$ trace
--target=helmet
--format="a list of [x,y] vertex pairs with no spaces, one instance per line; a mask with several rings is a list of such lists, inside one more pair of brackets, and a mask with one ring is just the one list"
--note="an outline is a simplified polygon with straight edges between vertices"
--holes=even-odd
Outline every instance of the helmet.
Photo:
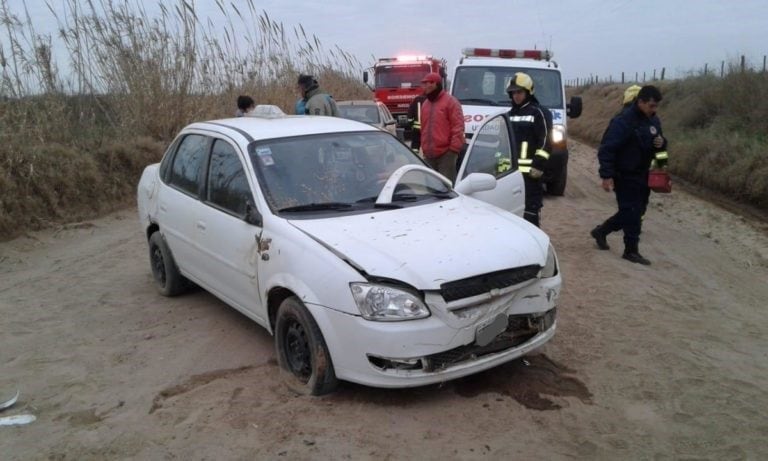
[[630,103],[634,101],[637,97],[641,87],[637,85],[632,85],[625,90],[623,96],[623,100],[622,104],[625,105]]
[[526,90],[530,94],[534,94],[534,85],[533,81],[529,75],[525,73],[521,72],[517,72],[512,80],[510,80],[509,84],[506,90],[509,94],[510,93],[515,90]]

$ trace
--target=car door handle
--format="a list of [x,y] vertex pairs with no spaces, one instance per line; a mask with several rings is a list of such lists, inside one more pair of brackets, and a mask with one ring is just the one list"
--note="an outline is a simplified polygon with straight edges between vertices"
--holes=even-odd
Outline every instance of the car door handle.
[[197,221],[196,224],[196,228],[201,231],[205,231],[206,229],[206,224],[202,221]]

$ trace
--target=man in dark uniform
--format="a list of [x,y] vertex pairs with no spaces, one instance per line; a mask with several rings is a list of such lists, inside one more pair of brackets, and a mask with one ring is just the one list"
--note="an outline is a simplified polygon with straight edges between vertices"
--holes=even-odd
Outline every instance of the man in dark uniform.
[[660,120],[656,115],[658,104],[662,99],[660,91],[654,86],[649,85],[641,88],[634,103],[612,119],[603,137],[598,151],[599,169],[603,190],[608,191],[614,190],[618,204],[618,212],[591,231],[590,235],[594,238],[599,248],[603,250],[609,250],[606,238],[611,232],[623,230],[625,247],[623,258],[635,263],[648,265],[652,263],[639,253],[639,237],[641,232],[642,218],[647,206],[650,193],[648,185],[648,173],[653,161],[661,162],[667,159],[666,148],[667,142],[662,133]]
[[534,95],[534,84],[530,76],[519,71],[510,82],[507,88],[507,92],[512,101],[512,108],[510,112],[510,120],[514,133],[515,141],[520,145],[518,165],[524,179],[525,187],[525,205],[524,218],[536,226],[540,226],[540,210],[543,205],[543,187],[541,180],[546,163],[549,159],[551,148],[548,134],[552,125],[552,117],[548,109],[542,108]]

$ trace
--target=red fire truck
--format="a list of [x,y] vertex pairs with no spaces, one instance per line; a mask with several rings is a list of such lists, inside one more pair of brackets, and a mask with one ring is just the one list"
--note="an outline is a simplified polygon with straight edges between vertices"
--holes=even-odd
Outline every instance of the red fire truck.
[[[441,59],[430,56],[399,56],[391,58],[379,58],[374,66],[363,73],[363,80],[375,94],[375,99],[384,103],[398,122],[399,127],[407,126],[407,114],[408,108],[413,99],[422,92],[421,81],[425,75],[431,72],[438,73],[443,79],[443,87],[447,89],[447,64],[445,59]],[[373,83],[369,82],[370,73],[373,73]]]

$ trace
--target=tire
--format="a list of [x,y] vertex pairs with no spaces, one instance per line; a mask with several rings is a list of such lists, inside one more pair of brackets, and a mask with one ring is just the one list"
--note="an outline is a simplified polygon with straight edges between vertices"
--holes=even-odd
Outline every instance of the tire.
[[283,301],[278,309],[275,324],[275,345],[277,353],[277,360],[283,380],[289,389],[301,395],[322,395],[333,391],[338,384],[329,352],[318,325],[304,305],[295,297],[289,297]]
[[559,173],[558,177],[554,178],[549,182],[546,183],[546,189],[548,194],[554,196],[563,196],[565,190],[567,179],[567,163],[563,165],[563,166]]
[[189,285],[185,277],[180,273],[170,250],[160,232],[154,232],[149,239],[149,252],[151,269],[159,292],[164,296],[172,297],[180,294],[184,292]]

